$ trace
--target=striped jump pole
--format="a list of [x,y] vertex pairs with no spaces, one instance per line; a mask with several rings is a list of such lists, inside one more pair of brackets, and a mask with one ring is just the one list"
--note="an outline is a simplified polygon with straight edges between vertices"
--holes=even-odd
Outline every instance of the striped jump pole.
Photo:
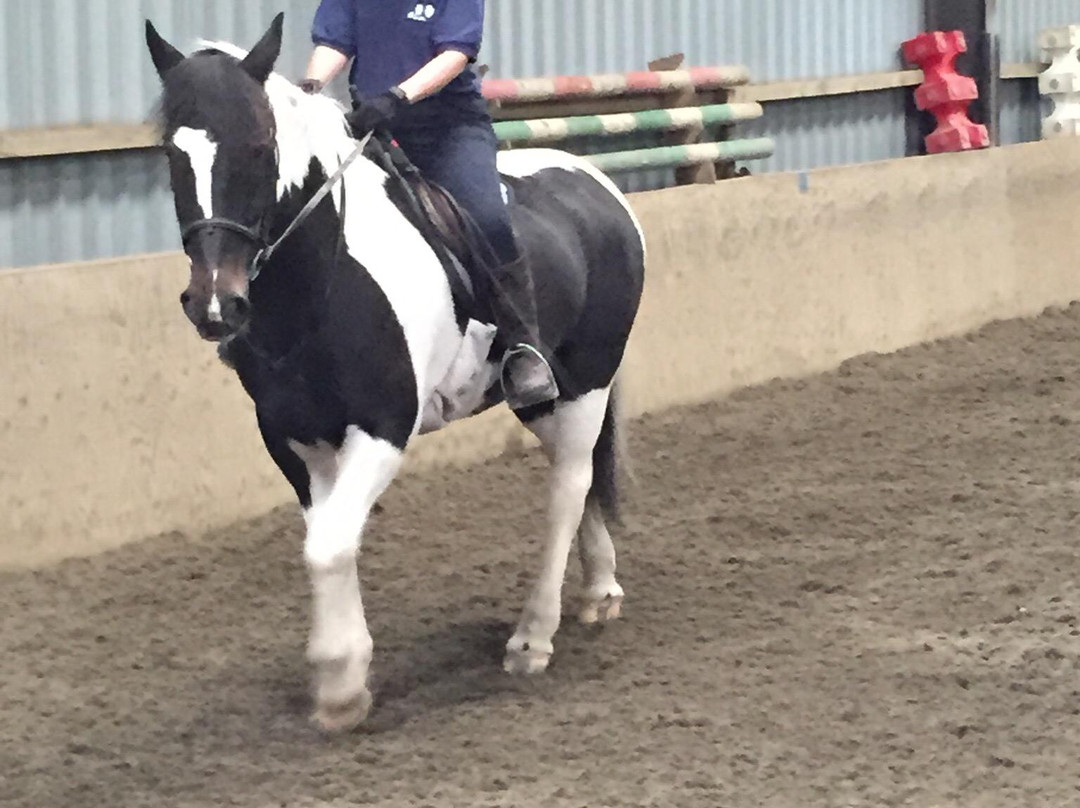
[[766,158],[774,155],[775,143],[771,138],[758,138],[715,143],[705,143],[588,155],[584,157],[602,171],[610,173],[653,169],[676,168],[706,163],[726,162]]
[[504,121],[495,123],[495,132],[501,142],[522,142],[557,141],[580,136],[615,135],[643,131],[660,131],[686,129],[696,126],[723,125],[760,118],[764,114],[761,105],[756,103],[738,103],[644,111],[632,113],[604,115],[590,115],[559,118]]
[[483,93],[486,99],[493,102],[535,102],[581,98],[595,98],[641,94],[653,94],[689,90],[715,90],[739,86],[749,82],[749,72],[745,66],[715,66],[669,71],[634,71],[630,73],[524,79],[485,79],[482,85]]

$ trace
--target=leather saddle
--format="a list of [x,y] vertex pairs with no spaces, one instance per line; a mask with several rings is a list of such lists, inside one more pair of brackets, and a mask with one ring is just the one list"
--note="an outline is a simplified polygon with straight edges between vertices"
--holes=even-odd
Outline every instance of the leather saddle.
[[384,135],[372,139],[369,149],[374,149],[372,157],[395,180],[416,225],[442,262],[455,297],[474,319],[492,322],[491,315],[485,303],[487,288],[490,282],[490,268],[496,259],[493,249],[474,221],[446,189],[424,177],[399,146]]

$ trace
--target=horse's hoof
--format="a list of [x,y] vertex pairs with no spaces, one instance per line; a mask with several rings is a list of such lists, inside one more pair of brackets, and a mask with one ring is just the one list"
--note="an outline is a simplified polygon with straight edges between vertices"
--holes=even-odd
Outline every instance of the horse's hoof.
[[579,613],[579,619],[581,623],[588,625],[605,622],[617,619],[620,615],[623,598],[622,594],[616,595],[607,595],[599,599],[590,597],[585,598]]
[[329,734],[341,734],[357,728],[366,718],[372,705],[372,696],[366,688],[347,702],[319,705],[311,719],[314,725],[323,732]]
[[553,652],[548,650],[524,647],[520,648],[508,647],[504,659],[503,667],[506,672],[515,675],[532,675],[544,672],[548,666]]

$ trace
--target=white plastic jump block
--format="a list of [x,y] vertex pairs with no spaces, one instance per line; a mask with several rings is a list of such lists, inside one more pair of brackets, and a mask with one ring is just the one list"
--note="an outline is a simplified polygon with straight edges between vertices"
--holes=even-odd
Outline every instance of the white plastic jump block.
[[1049,68],[1040,74],[1038,83],[1040,94],[1050,99],[1054,105],[1053,112],[1043,121],[1043,139],[1080,135],[1080,24],[1043,30],[1039,36],[1039,45],[1043,62],[1050,62]]

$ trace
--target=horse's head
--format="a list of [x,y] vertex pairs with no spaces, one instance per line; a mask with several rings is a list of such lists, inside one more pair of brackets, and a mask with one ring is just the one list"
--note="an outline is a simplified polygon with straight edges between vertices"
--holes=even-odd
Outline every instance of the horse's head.
[[148,20],[146,26],[147,45],[163,85],[162,116],[163,142],[168,158],[177,217],[181,228],[185,251],[191,262],[191,282],[180,298],[186,314],[204,339],[217,340],[233,335],[245,327],[250,311],[248,292],[250,273],[265,242],[267,221],[276,200],[277,164],[274,114],[264,86],[281,51],[283,15],[278,15],[266,34],[243,59],[210,48],[187,57],[161,37]]

